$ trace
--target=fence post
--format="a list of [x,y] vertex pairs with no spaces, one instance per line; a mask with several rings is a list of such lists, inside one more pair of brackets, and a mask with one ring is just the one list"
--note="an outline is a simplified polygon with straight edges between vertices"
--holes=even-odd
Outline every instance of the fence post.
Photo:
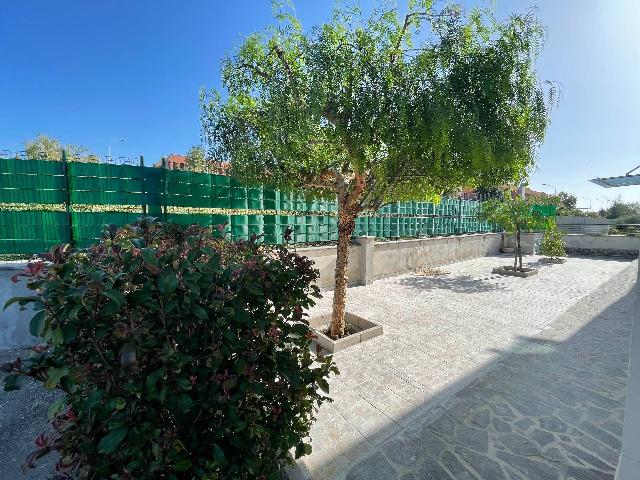
[[[144,172],[143,168],[140,169],[141,177],[141,186],[143,203],[141,204],[143,216],[147,217],[146,193],[146,189]],[[139,157],[139,167],[144,167],[144,158],[141,154]]]
[[162,209],[163,215],[163,222],[167,223],[167,197],[168,193],[167,170],[167,165],[166,158],[162,157],[163,181]]
[[69,173],[68,169],[67,154],[65,149],[62,149],[62,155],[61,160],[62,164],[63,180],[64,202],[68,228],[69,238],[69,243],[73,246],[74,242],[73,227],[71,212],[70,207],[71,202],[70,189]]

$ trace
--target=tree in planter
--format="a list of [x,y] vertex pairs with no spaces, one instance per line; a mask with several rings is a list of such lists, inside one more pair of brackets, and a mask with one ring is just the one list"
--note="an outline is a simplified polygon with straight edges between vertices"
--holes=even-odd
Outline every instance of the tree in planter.
[[513,198],[510,192],[507,192],[501,200],[494,199],[483,202],[480,214],[481,218],[492,223],[500,225],[506,232],[515,236],[514,261],[514,270],[523,270],[522,258],[521,235],[522,231],[527,231],[532,229],[539,225],[542,218],[533,207],[533,204],[527,200],[517,196]]
[[343,336],[347,274],[348,248],[358,214],[396,200],[437,198],[443,191],[471,185],[498,185],[519,180],[533,163],[536,146],[542,141],[548,122],[548,107],[533,68],[544,31],[532,14],[515,15],[502,24],[488,14],[474,11],[466,18],[457,5],[437,12],[430,1],[411,1],[407,15],[400,16],[396,8],[387,4],[363,21],[357,12],[336,9],[332,21],[306,33],[294,17],[276,9],[277,25],[264,33],[251,34],[234,54],[223,61],[224,96],[216,91],[202,95],[203,137],[208,144],[211,158],[231,164],[231,174],[247,182],[261,182],[285,188],[304,188],[311,193],[338,200],[338,239],[331,335]]
[[31,262],[25,272],[14,277],[27,276],[33,296],[13,298],[6,304],[33,305],[36,312],[30,323],[30,332],[44,343],[35,346],[29,356],[3,365],[5,390],[15,390],[27,375],[41,381],[48,390],[61,389],[65,396],[49,408],[53,431],[36,438],[37,449],[28,456],[25,466],[33,467],[35,461],[53,451],[60,452],[56,478],[140,480],[148,479],[207,480],[278,479],[284,463],[291,460],[290,449],[298,456],[311,452],[311,445],[306,443],[315,407],[328,400],[327,375],[338,372],[330,358],[311,354],[312,332],[303,314],[319,293],[313,282],[319,277],[310,260],[280,247],[269,247],[250,242],[229,242],[203,227],[162,225],[147,218],[120,230],[108,228],[101,243],[75,253],[59,246],[49,254],[50,263]]

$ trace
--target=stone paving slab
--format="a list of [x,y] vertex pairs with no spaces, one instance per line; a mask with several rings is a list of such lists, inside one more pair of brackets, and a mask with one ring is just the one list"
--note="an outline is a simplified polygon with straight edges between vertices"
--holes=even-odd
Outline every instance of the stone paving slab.
[[[543,266],[538,275],[525,279],[492,275],[491,268],[509,260],[490,256],[446,266],[451,274],[442,278],[404,275],[349,289],[348,310],[384,326],[385,335],[333,355],[342,373],[330,381],[334,403],[322,407],[311,433],[314,454],[299,461],[299,478],[347,480],[366,479],[573,480],[612,479],[620,450],[633,298],[632,290],[638,262],[599,258],[570,258],[566,264]],[[313,314],[330,310],[330,291],[313,310]]]

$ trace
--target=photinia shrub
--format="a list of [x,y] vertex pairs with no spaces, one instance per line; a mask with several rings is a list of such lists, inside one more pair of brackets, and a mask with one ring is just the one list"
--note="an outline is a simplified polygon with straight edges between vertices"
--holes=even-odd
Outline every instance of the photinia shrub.
[[543,255],[554,258],[566,257],[566,245],[562,238],[562,234],[558,229],[555,220],[548,220],[545,231],[542,239],[540,253]]
[[107,227],[101,241],[88,249],[75,251],[62,246],[51,251],[46,261],[31,263],[24,273],[35,296],[15,298],[6,303],[32,304],[37,312],[30,322],[31,333],[42,338],[42,344],[35,346],[28,358],[3,365],[6,390],[18,389],[22,378],[29,375],[44,383],[47,389],[61,388],[66,394],[48,409],[54,433],[38,436],[37,449],[27,458],[26,467],[53,450],[62,456],[56,466],[60,478],[97,479],[276,479],[285,463],[312,450],[306,441],[316,407],[328,400],[327,376],[338,371],[330,358],[310,352],[313,335],[303,312],[320,293],[313,283],[319,276],[311,261],[280,246],[260,246],[254,237],[250,242],[230,242],[211,229],[160,224],[148,218],[120,229]]

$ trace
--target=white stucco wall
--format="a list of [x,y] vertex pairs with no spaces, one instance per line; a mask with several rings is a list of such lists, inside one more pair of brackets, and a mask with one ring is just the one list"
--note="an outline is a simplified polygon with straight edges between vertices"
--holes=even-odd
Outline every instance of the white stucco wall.
[[33,311],[30,306],[27,311],[20,311],[20,307],[16,304],[11,305],[7,310],[2,311],[4,305],[7,300],[15,296],[26,296],[33,295],[32,291],[26,288],[24,279],[18,283],[13,283],[10,278],[19,271],[23,269],[26,263],[22,262],[0,262],[0,350],[30,346],[38,340],[29,334],[29,321],[33,315]]

